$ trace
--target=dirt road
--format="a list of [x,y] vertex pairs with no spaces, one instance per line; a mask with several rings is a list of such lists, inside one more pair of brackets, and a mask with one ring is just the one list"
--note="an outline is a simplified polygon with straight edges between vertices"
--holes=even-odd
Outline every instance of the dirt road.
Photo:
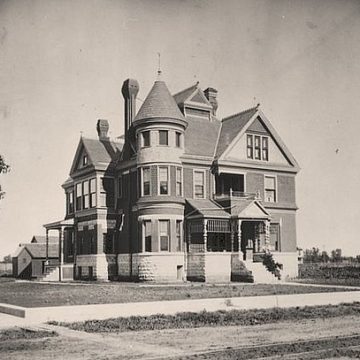
[[[273,359],[279,349],[278,355],[284,354],[282,358],[301,359],[330,358],[330,353],[339,358],[338,348],[348,349],[347,353],[343,353],[343,360],[360,354],[360,326],[359,317],[355,316],[338,318],[309,320],[293,322],[286,322],[264,325],[220,327],[133,332],[129,332],[118,334],[91,334],[58,327],[46,326],[48,329],[55,330],[59,333],[58,337],[28,340],[13,340],[5,341],[0,344],[0,357],[8,360],[29,359],[43,360],[48,359],[159,359],[169,358],[182,359],[231,359],[268,357]],[[303,349],[313,352],[305,354]]]

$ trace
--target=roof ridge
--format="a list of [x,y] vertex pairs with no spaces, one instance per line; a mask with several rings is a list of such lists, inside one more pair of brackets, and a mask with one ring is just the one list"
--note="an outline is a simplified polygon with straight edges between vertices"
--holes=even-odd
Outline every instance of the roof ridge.
[[245,110],[239,112],[232,115],[230,115],[222,119],[221,122],[227,121],[228,120],[234,117],[238,116],[255,109],[257,110],[259,108],[260,104],[257,104],[256,106],[249,108]]
[[199,84],[198,80],[194,85],[189,86],[189,87],[178,92],[172,95],[174,97],[179,95],[189,90],[194,87],[195,89]]

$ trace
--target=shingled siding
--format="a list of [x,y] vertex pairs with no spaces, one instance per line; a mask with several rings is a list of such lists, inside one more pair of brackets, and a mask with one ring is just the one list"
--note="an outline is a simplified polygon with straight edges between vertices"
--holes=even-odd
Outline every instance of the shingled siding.
[[278,175],[277,178],[278,200],[278,202],[283,203],[295,204],[295,178],[294,176],[290,176]]
[[184,168],[183,171],[183,179],[184,197],[187,198],[193,198],[193,169],[191,168]]
[[261,198],[264,198],[264,177],[263,173],[258,173],[250,171],[246,173],[246,192],[251,193],[257,193],[259,190]]

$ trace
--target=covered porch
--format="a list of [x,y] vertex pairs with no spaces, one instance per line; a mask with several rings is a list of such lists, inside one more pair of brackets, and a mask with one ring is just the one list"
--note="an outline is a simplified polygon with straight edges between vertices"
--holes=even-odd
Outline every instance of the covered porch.
[[[75,246],[74,219],[66,219],[42,225],[46,228],[46,258],[44,270],[44,280],[54,281],[73,280],[73,271],[75,255]],[[56,266],[54,264],[50,265],[48,261],[49,247],[49,231],[57,231],[59,237],[58,246],[59,260]]]
[[228,207],[223,207],[213,200],[187,200],[187,205],[185,218],[186,234],[186,247],[188,263],[187,272],[190,279],[198,278],[202,281],[216,281],[217,273],[220,281],[229,281],[234,278],[234,274],[239,271],[242,262],[252,262],[260,259],[265,250],[269,248],[270,241],[270,216],[257,200],[241,200]]

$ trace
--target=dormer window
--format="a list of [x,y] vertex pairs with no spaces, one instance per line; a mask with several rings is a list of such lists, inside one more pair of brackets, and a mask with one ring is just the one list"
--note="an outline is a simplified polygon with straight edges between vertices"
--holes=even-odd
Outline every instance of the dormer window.
[[166,130],[159,130],[159,145],[166,145],[167,147],[168,143],[168,131]]
[[268,137],[266,136],[247,134],[247,158],[250,159],[260,160],[267,161],[269,160],[269,146]]
[[142,133],[142,146],[145,147],[149,147],[150,145],[150,131],[145,131],[143,132]]
[[85,154],[84,153],[82,160],[82,166],[86,166],[88,163],[88,156]]

